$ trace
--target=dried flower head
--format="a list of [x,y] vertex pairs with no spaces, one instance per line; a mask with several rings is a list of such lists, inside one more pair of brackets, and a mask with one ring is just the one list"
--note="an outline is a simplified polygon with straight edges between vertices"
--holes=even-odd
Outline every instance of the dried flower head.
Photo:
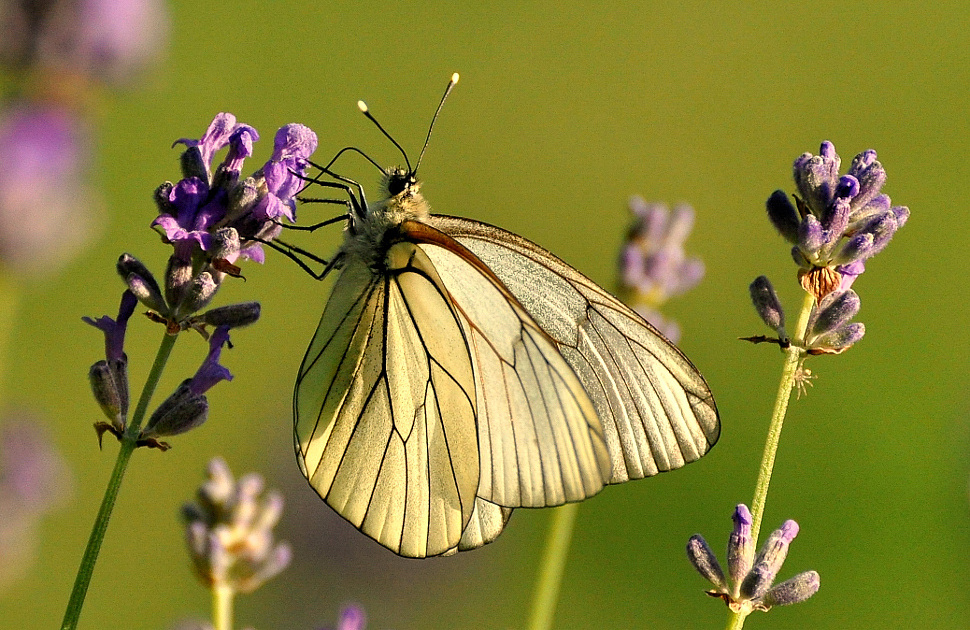
[[286,568],[291,558],[291,549],[287,543],[275,543],[273,530],[281,515],[283,504],[282,495],[274,490],[262,495],[264,484],[262,477],[253,473],[235,481],[226,463],[220,458],[214,458],[208,465],[209,479],[198,490],[198,504],[185,504],[182,513],[187,525],[186,532],[190,556],[197,575],[206,586],[212,588],[228,588],[237,593],[249,593]]
[[798,525],[794,520],[788,520],[768,537],[758,554],[754,555],[754,542],[751,538],[752,517],[747,507],[739,503],[733,515],[734,529],[729,539],[727,554],[728,564],[728,577],[726,578],[715,556],[703,537],[698,534],[691,537],[687,546],[688,558],[701,575],[715,586],[707,594],[723,599],[732,611],[746,615],[755,610],[767,611],[774,606],[798,603],[811,597],[819,589],[819,575],[814,571],[804,572],[780,584],[773,586],[774,579],[784,563],[790,543],[798,533]]

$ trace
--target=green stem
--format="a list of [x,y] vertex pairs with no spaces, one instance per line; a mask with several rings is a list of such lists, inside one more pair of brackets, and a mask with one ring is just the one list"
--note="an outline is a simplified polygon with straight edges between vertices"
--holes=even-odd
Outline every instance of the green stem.
[[534,595],[530,619],[527,627],[531,630],[549,630],[552,625],[573,530],[579,503],[568,503],[553,510],[553,519],[542,561],[538,581]]
[[140,427],[152,396],[177,338],[166,334],[163,338],[150,373],[148,377],[132,419],[121,440],[121,445],[112,474],[110,478],[83,557],[77,575],[62,624],[62,630],[72,630],[76,628],[84,601],[107,528],[129,460],[136,446]]
[[213,585],[213,612],[214,630],[232,630],[233,612],[233,604],[234,592],[231,586],[224,584]]
[[[780,440],[782,429],[794,383],[795,375],[800,362],[804,355],[804,339],[815,298],[810,294],[806,293],[796,327],[792,345],[785,350],[785,359],[781,378],[764,448],[751,509],[752,519],[751,540],[757,542],[759,537],[771,477],[776,454]],[[728,621],[727,630],[741,630],[747,614],[730,612]]]

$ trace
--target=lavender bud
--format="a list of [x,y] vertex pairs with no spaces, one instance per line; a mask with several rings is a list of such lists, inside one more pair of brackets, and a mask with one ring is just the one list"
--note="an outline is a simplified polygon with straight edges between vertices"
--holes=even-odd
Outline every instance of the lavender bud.
[[807,215],[801,222],[798,229],[797,238],[798,247],[805,252],[814,252],[820,249],[825,243],[825,235],[821,224],[817,218],[813,215]]
[[891,209],[897,220],[897,229],[903,227],[907,221],[910,215],[910,211],[908,207],[902,206],[896,206],[891,208]]
[[877,153],[871,149],[857,155],[853,160],[848,172],[850,176],[854,176],[859,182],[858,193],[853,201],[854,206],[861,208],[868,204],[880,191],[886,180],[886,173],[880,162],[876,160]]
[[89,378],[94,396],[105,415],[111,422],[112,426],[120,431],[124,431],[129,404],[129,397],[127,363],[127,358],[119,360],[101,360],[92,365],[89,371]]
[[891,201],[888,195],[879,194],[863,207],[855,208],[852,213],[848,231],[854,233],[859,231],[871,222],[874,218],[883,214],[891,212]]
[[899,227],[894,212],[889,211],[871,221],[863,230],[873,236],[873,241],[872,254],[880,252],[890,241]]
[[740,595],[746,599],[753,599],[761,596],[769,589],[775,577],[782,566],[786,557],[790,543],[796,536],[799,528],[796,522],[792,520],[787,520],[780,529],[773,531],[760,550],[756,559],[754,565],[741,584],[739,589]]
[[834,197],[852,199],[859,193],[859,181],[853,175],[845,175],[840,178]]
[[801,602],[811,598],[820,588],[820,578],[818,573],[814,571],[806,571],[769,589],[761,599],[761,603],[768,608],[778,605],[788,605]]
[[181,154],[180,158],[181,170],[184,178],[196,177],[207,183],[210,183],[209,165],[205,160],[198,146],[190,146]]
[[234,260],[241,248],[241,240],[238,232],[234,227],[218,229],[213,235],[212,240],[212,246],[210,250],[212,258],[218,258]]
[[689,539],[686,550],[689,561],[702,576],[717,587],[719,591],[726,592],[727,588],[723,572],[713,552],[704,538],[697,533]]
[[851,212],[851,201],[847,198],[836,198],[828,207],[822,219],[822,224],[827,236],[826,242],[834,242],[840,238],[846,230],[849,224]]
[[153,197],[160,213],[170,214],[174,215],[178,210],[171,201],[171,195],[174,185],[172,182],[166,181],[157,187],[154,192]]
[[179,305],[179,311],[181,315],[188,315],[197,312],[206,306],[214,297],[220,285],[215,280],[210,272],[203,272],[192,279],[191,283],[186,287],[183,299]]
[[165,277],[165,296],[168,303],[176,305],[181,303],[184,297],[186,288],[192,279],[193,266],[190,260],[185,260],[176,255],[171,255],[169,259]]
[[785,239],[792,243],[797,242],[800,219],[797,210],[783,190],[776,190],[767,200],[766,205],[768,217],[775,228]]
[[830,332],[841,327],[855,316],[861,308],[861,302],[857,294],[851,290],[839,292],[832,292],[823,298],[816,309],[810,328],[809,337],[816,337]]
[[236,328],[249,325],[257,321],[260,316],[260,304],[257,302],[245,302],[212,309],[203,314],[200,318],[203,323],[213,326],[225,326],[229,328]]
[[838,173],[841,162],[832,143],[825,140],[821,145],[819,155],[815,156],[810,153],[805,153],[795,160],[793,167],[793,174],[795,182],[801,196],[813,211],[820,214],[829,203],[832,198],[839,179]]
[[732,584],[739,585],[751,568],[754,558],[754,542],[751,538],[751,526],[753,521],[751,513],[744,504],[738,504],[732,517],[734,528],[729,538],[727,554],[728,571]]
[[267,493],[262,499],[263,480],[257,475],[247,475],[236,483],[224,461],[216,458],[209,465],[210,478],[199,490],[199,504],[183,508],[183,516],[186,520],[186,538],[195,569],[201,580],[208,586],[227,587],[235,592],[250,592],[281,571],[289,564],[293,553],[286,543],[275,543],[272,529],[278,522],[282,509],[282,496],[275,492]]
[[204,423],[207,418],[208,404],[206,397],[201,394],[194,393],[190,387],[191,379],[186,379],[154,412],[141,433],[141,438],[170,436],[186,432]]
[[163,314],[168,310],[159,286],[153,275],[144,264],[134,257],[126,253],[121,255],[116,266],[118,273],[127,284],[129,289],[142,304]]
[[750,295],[754,306],[759,315],[766,324],[778,333],[780,340],[787,341],[788,337],[784,327],[784,312],[776,293],[767,277],[759,276],[749,286]]
[[865,326],[861,323],[850,323],[844,326],[813,340],[808,351],[811,354],[837,354],[842,352],[850,347],[860,340],[865,335]]
[[864,233],[860,233],[849,239],[838,253],[832,260],[830,264],[835,265],[845,265],[857,261],[863,260],[874,254],[873,247],[874,238],[872,234]]

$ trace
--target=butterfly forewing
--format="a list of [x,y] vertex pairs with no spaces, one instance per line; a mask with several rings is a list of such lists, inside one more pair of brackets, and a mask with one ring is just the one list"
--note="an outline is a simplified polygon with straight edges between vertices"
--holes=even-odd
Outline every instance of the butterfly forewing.
[[456,550],[474,509],[479,474],[474,375],[462,328],[432,263],[416,245],[404,242],[392,246],[386,255],[387,269],[379,273],[352,261],[343,268],[299,373],[294,401],[298,459],[313,487],[339,513],[369,536],[402,556],[422,557]]
[[600,420],[612,463],[609,483],[617,483],[675,469],[700,457],[712,447],[719,435],[719,421],[713,399],[704,379],[685,356],[639,316],[573,268],[530,241],[484,223],[452,217],[432,216],[427,222],[467,247],[494,273],[540,327],[548,334],[587,392]]

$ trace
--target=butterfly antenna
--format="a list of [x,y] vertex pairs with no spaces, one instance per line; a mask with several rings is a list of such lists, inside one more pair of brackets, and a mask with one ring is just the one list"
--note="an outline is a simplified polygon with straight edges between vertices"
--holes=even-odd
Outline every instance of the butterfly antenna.
[[321,166],[311,163],[311,165],[328,174],[333,174],[330,169],[343,154],[347,152],[356,152],[377,168],[380,172],[384,173],[384,168],[372,158],[360,149],[359,148],[350,146],[342,149],[336,154],[326,166]]
[[361,112],[382,132],[385,137],[389,139],[396,148],[400,151],[403,156],[409,172],[413,172],[407,154],[401,145],[389,134],[369,111],[368,107],[364,101],[359,100],[357,104]]
[[431,122],[425,142],[420,154],[416,165],[414,171],[419,167],[429,143],[434,126],[438,116],[447,98],[459,80],[459,73],[454,73],[451,78],[439,103]]

